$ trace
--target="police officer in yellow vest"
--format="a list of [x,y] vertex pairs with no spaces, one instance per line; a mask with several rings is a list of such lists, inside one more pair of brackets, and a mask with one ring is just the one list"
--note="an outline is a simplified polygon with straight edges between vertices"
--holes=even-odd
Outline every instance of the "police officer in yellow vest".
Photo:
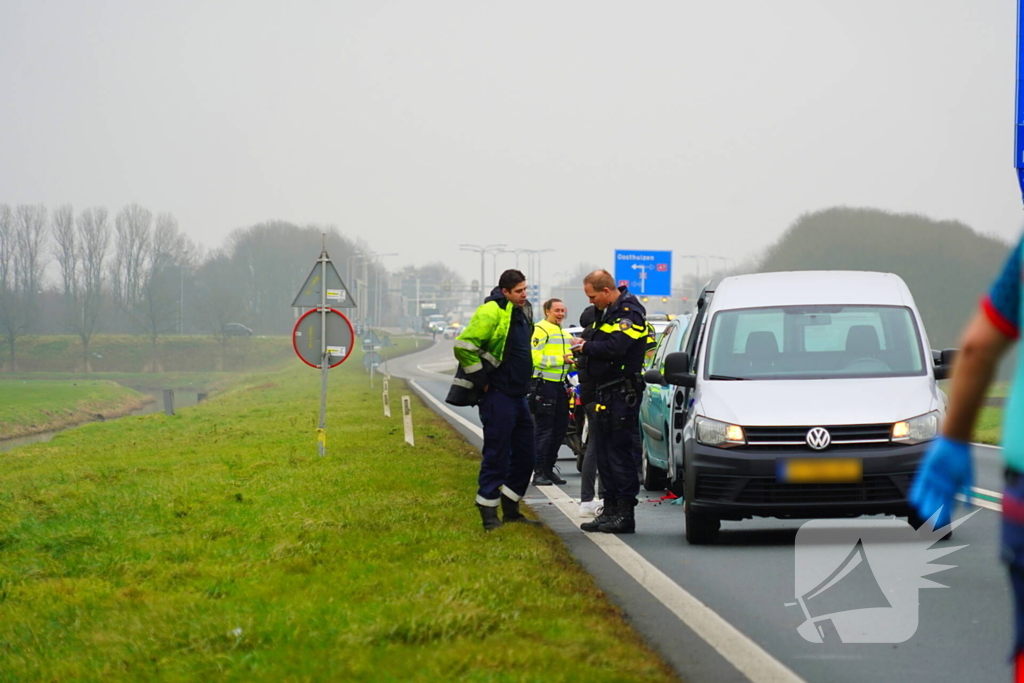
[[565,437],[569,419],[569,406],[565,383],[573,362],[573,355],[571,351],[572,336],[562,330],[561,324],[568,310],[561,300],[552,298],[543,304],[545,319],[535,325],[532,338],[532,354],[534,371],[533,388],[531,398],[536,426],[536,457],[533,484],[539,486],[567,483],[554,470],[558,452]]

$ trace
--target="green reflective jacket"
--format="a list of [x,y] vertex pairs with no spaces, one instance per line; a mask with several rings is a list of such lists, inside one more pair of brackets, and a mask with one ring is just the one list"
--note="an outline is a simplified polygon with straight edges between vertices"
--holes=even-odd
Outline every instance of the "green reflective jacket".
[[[477,386],[482,387],[487,384],[487,373],[501,365],[514,306],[501,292],[500,288],[495,288],[485,302],[475,312],[472,318],[455,340],[454,354],[465,376]],[[484,363],[491,367],[485,369]]]

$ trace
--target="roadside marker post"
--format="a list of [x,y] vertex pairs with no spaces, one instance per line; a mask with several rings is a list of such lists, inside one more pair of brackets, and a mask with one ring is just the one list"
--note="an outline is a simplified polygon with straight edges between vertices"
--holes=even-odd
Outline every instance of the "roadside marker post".
[[383,378],[383,391],[382,395],[383,399],[383,411],[385,417],[390,418],[391,414],[389,399],[389,375],[385,374]]
[[405,442],[414,447],[414,440],[411,407],[411,401],[409,395],[404,395],[402,398],[402,402],[404,429],[404,434]]
[[[292,334],[293,348],[301,360],[308,365],[321,370],[320,412],[317,432],[318,456],[326,456],[326,405],[328,370],[346,361],[353,350],[355,339],[354,330],[348,318],[333,306],[341,308],[356,308],[346,287],[326,251],[326,234],[324,234],[321,254],[292,304],[295,308],[311,308],[297,320]],[[330,298],[332,306],[327,306]]]

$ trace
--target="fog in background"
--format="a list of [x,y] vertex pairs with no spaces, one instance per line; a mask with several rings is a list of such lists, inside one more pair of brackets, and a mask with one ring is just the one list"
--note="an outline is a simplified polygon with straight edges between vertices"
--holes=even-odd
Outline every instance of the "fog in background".
[[[230,230],[274,219],[328,225],[380,252],[399,252],[388,267],[442,260],[468,280],[479,277],[479,255],[457,251],[460,241],[556,250],[543,258],[546,284],[583,261],[611,265],[614,248],[674,249],[677,254],[723,255],[740,261],[758,255],[804,213],[836,205],[863,206],[959,221],[1011,241],[1020,229],[1021,202],[1012,167],[1016,24],[1014,3],[994,0],[833,0],[604,2],[175,2],[0,0],[0,202],[120,207],[132,202],[174,214],[184,234],[208,248],[220,247]],[[512,266],[514,256],[500,255],[498,267]]]

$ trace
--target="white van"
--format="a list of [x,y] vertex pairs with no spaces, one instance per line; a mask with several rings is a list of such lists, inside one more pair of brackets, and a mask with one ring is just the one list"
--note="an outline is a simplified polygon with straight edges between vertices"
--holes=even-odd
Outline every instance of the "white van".
[[912,515],[906,497],[928,442],[937,436],[947,399],[935,382],[947,376],[955,351],[933,352],[911,293],[901,278],[891,273],[832,271],[766,273],[729,277],[705,288],[678,352],[663,355],[661,365],[645,373],[647,383],[673,392],[667,438],[671,455],[667,474],[674,487],[684,491],[687,541],[694,543],[714,542],[722,519],[737,520],[758,516],[802,518],[857,516],[863,514]]

